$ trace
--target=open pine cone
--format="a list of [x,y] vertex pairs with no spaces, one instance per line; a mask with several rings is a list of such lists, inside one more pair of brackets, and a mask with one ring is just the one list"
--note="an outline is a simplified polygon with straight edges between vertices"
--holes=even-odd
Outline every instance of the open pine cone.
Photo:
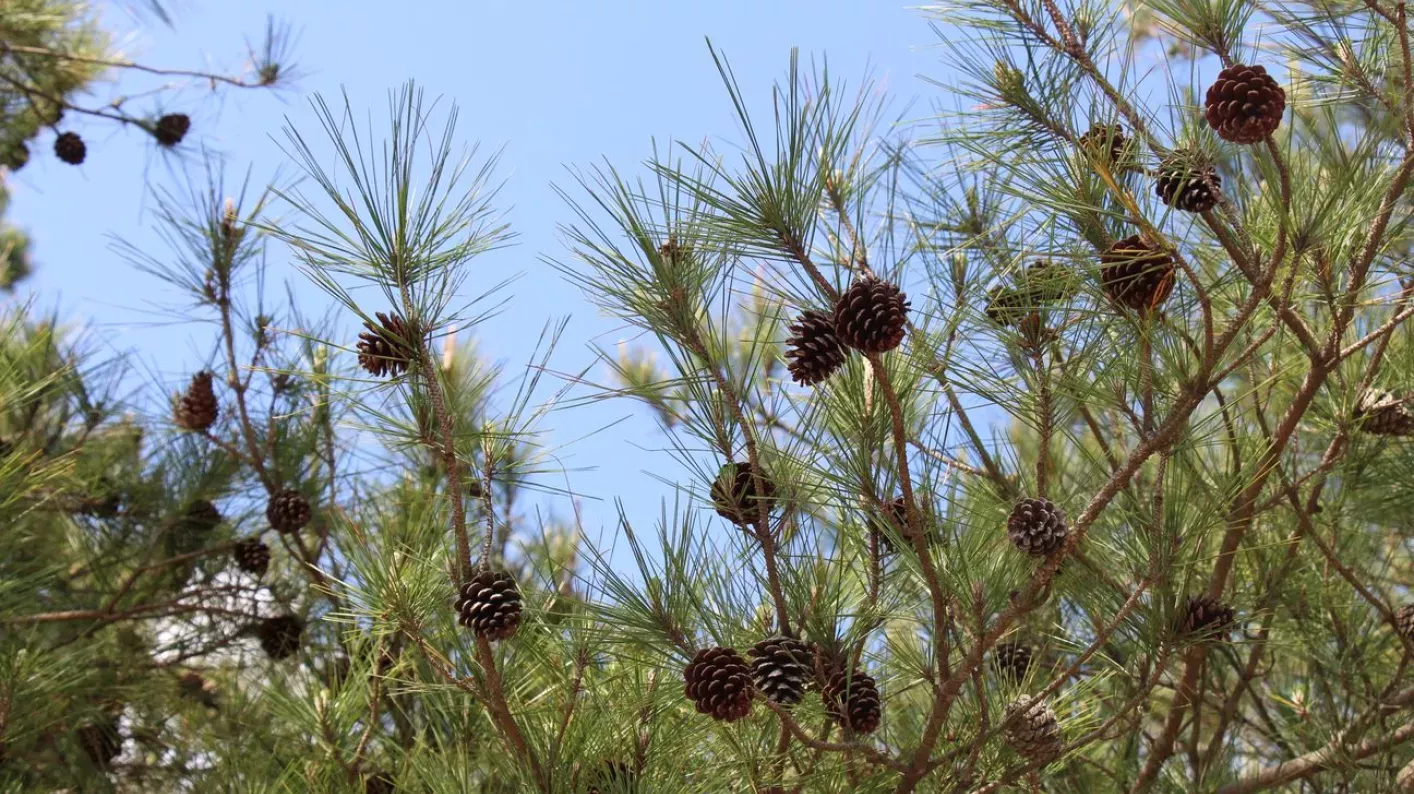
[[751,712],[753,684],[747,663],[734,649],[723,646],[699,650],[684,670],[685,696],[694,702],[697,713],[710,715],[717,720],[729,722],[745,717]]
[[795,383],[809,386],[822,382],[845,364],[845,351],[835,334],[833,318],[815,311],[804,311],[790,327],[790,336],[786,341],[786,351],[787,367]]
[[1253,144],[1263,140],[1277,129],[1284,114],[1286,99],[1284,89],[1269,76],[1263,66],[1250,66],[1235,64],[1222,70],[1214,83],[1207,91],[1205,101],[1205,117],[1210,127],[1223,139],[1237,144]]
[[1169,254],[1147,243],[1138,234],[1116,242],[1100,255],[1102,288],[1114,305],[1138,312],[1147,312],[1160,307],[1173,291],[1175,279],[1175,262]]
[[489,641],[500,641],[513,636],[519,628],[522,617],[522,600],[514,577],[506,571],[481,570],[461,586],[455,607],[460,624],[472,629],[475,634]]

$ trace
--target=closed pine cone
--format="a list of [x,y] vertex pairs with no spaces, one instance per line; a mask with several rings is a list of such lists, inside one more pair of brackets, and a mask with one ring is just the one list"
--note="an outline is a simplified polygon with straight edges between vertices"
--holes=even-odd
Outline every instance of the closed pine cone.
[[1108,298],[1118,306],[1140,312],[1157,309],[1171,294],[1175,280],[1175,262],[1169,254],[1148,244],[1138,234],[1116,242],[1100,256],[1102,287]]
[[365,332],[360,333],[357,348],[359,365],[375,377],[391,376],[398,377],[407,371],[416,352],[414,334],[402,317],[395,313],[390,315],[380,312],[375,315],[380,325],[365,321]]
[[460,624],[471,629],[475,635],[492,642],[506,639],[514,635],[520,626],[522,618],[522,600],[514,577],[506,571],[481,570],[461,586],[455,607]]
[[699,650],[684,670],[685,696],[694,702],[697,713],[710,715],[717,720],[729,722],[745,717],[751,712],[753,684],[747,663],[734,649],[723,646]]
[[827,713],[837,723],[860,735],[875,732],[881,721],[881,706],[879,693],[874,679],[857,669],[848,675],[842,670],[838,670],[830,676],[822,693]]
[[1408,604],[1398,609],[1394,614],[1396,623],[1399,629],[1400,633],[1412,641],[1414,641],[1414,604]]
[[1410,407],[1410,401],[1386,390],[1371,388],[1365,391],[1356,405],[1355,416],[1359,423],[1359,429],[1363,432],[1375,435],[1396,436],[1414,436],[1414,411]]
[[191,125],[190,118],[185,114],[175,113],[161,116],[152,129],[152,133],[159,144],[165,147],[173,147],[181,142],[189,130]]
[[1003,740],[1021,756],[1029,761],[1046,763],[1059,756],[1063,748],[1059,725],[1054,711],[1044,703],[1025,694],[1006,707]]
[[785,357],[789,362],[787,366],[794,382],[808,386],[822,382],[845,364],[845,352],[835,334],[833,318],[815,311],[804,311],[789,328],[791,334],[787,340]]
[[200,432],[209,429],[219,417],[219,406],[214,390],[212,372],[202,371],[193,376],[186,391],[179,398],[175,408],[174,423],[183,430]]
[[281,660],[289,657],[299,650],[304,627],[304,621],[295,615],[282,615],[265,619],[257,625],[255,633],[265,653],[273,660]]
[[267,507],[266,516],[272,528],[281,533],[295,533],[309,523],[312,515],[311,507],[307,499],[297,490],[286,488],[270,497]]
[[841,295],[836,304],[833,316],[836,336],[844,345],[865,353],[882,353],[896,348],[901,342],[906,332],[907,315],[910,305],[906,295],[895,285],[872,276],[857,280]]
[[1215,167],[1209,164],[1193,162],[1193,157],[1180,153],[1160,166],[1155,188],[1156,193],[1165,204],[1186,212],[1197,213],[1207,212],[1215,207],[1218,202],[1222,180]]
[[1064,544],[1068,531],[1064,512],[1055,504],[1044,498],[1029,498],[1019,501],[1008,517],[1007,530],[1009,538],[1018,549],[1032,556],[1046,556],[1056,551]]
[[233,554],[237,567],[241,570],[259,577],[264,575],[268,569],[271,557],[269,547],[257,538],[250,538],[237,542],[233,550]]
[[1214,83],[1207,91],[1205,101],[1205,117],[1210,127],[1223,139],[1237,144],[1253,144],[1263,140],[1279,127],[1285,109],[1285,91],[1267,73],[1264,67],[1235,64],[1222,70]]
[[814,650],[806,643],[793,637],[777,636],[759,642],[748,651],[748,656],[752,657],[751,674],[756,687],[769,700],[778,704],[789,706],[799,703],[809,682],[814,674]]
[[62,161],[71,165],[80,165],[86,160],[86,146],[82,138],[76,133],[70,131],[59,134],[56,139],[54,149],[56,156]]
[[1227,631],[1235,617],[1235,609],[1205,594],[1188,597],[1178,628],[1179,634],[1200,639],[1225,639]]
[[993,664],[1001,675],[1013,682],[1019,682],[1024,679],[1032,663],[1033,655],[1031,648],[1018,642],[1004,642],[998,644],[993,651]]
[[1083,150],[1099,155],[1102,155],[1111,169],[1124,165],[1129,141],[1121,126],[1114,124],[1094,124],[1078,138],[1077,142]]
[[[710,494],[715,512],[738,526],[748,526],[759,517],[760,503],[764,502],[766,513],[770,512],[774,505],[775,486],[764,471],[753,477],[753,466],[748,462],[730,462],[722,466],[710,490]],[[761,487],[761,494],[757,492],[758,479]]]
[[[883,516],[870,516],[869,525],[871,535],[877,539],[880,553],[885,555],[894,554],[897,550],[893,540],[886,529],[891,528],[894,534],[902,539],[908,536],[907,505],[903,497],[899,496],[883,505]],[[887,522],[891,527],[885,526]]]

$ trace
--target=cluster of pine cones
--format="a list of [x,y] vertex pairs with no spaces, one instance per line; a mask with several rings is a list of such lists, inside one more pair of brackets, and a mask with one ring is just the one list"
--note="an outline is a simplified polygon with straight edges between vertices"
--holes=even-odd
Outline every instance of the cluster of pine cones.
[[[191,121],[188,115],[178,113],[161,115],[155,122],[140,122],[140,126],[147,130],[163,148],[172,148],[179,144],[190,130]],[[56,157],[63,162],[72,165],[80,165],[85,162],[87,154],[87,145],[79,133],[72,131],[65,131],[56,136],[53,149]],[[28,149],[21,144],[19,148],[9,154],[6,165],[13,170],[20,168],[28,161]]]
[[800,704],[808,686],[818,682],[827,714],[838,724],[856,734],[870,734],[879,728],[882,712],[879,692],[875,680],[860,670],[829,664],[821,682],[816,667],[825,668],[816,646],[793,637],[777,636],[763,640],[748,650],[749,662],[732,648],[719,646],[699,650],[683,671],[685,696],[694,703],[696,711],[727,723],[750,715],[754,696],[758,693],[771,702],[787,708]]
[[791,326],[785,355],[788,370],[796,384],[813,385],[823,382],[846,362],[846,347],[867,354],[878,354],[897,348],[905,335],[910,302],[898,286],[873,276],[867,276],[857,280],[840,295],[830,313],[808,310],[802,313]]

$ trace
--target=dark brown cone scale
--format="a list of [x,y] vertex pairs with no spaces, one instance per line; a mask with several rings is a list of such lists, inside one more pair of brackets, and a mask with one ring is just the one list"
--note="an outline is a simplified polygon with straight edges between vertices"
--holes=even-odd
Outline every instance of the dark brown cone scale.
[[1394,614],[1396,624],[1400,633],[1407,638],[1414,642],[1414,604],[1408,604],[1398,609]]
[[214,390],[212,372],[202,371],[193,376],[186,391],[179,397],[174,412],[174,422],[180,429],[198,432],[207,430],[214,424],[219,415],[219,406]]
[[837,669],[829,678],[822,692],[827,714],[838,724],[858,734],[873,733],[881,722],[881,706],[879,693],[874,679],[856,669],[851,675]]
[[1137,234],[1116,242],[1100,256],[1102,266],[1101,277],[1103,290],[1113,304],[1140,313],[1156,309],[1171,295],[1175,279],[1175,263],[1170,255],[1144,242]]
[[1221,189],[1221,177],[1212,165],[1196,165],[1181,158],[1173,158],[1160,166],[1155,188],[1158,196],[1165,204],[1186,212],[1197,213],[1207,212],[1216,206]]
[[1024,679],[1032,663],[1033,655],[1031,648],[1023,644],[1015,642],[1004,642],[998,644],[993,651],[993,663],[998,672],[1004,677],[1013,682],[1019,682]]
[[1181,635],[1197,638],[1225,639],[1227,631],[1235,617],[1235,609],[1207,595],[1188,596],[1184,611],[1179,620],[1178,630]]
[[312,515],[311,507],[308,501],[299,491],[287,488],[271,496],[267,506],[266,516],[272,528],[281,533],[295,533],[309,523]]
[[271,557],[269,547],[259,539],[251,538],[237,542],[233,550],[233,556],[237,566],[241,570],[259,577],[264,575],[268,569]]
[[152,134],[159,144],[165,147],[172,147],[182,142],[191,125],[190,118],[185,114],[165,114],[158,119],[152,130]]
[[375,377],[393,376],[398,377],[406,372],[415,353],[413,332],[400,315],[378,312],[376,316],[379,326],[366,321],[364,332],[360,333],[357,345],[358,361],[361,367]]
[[1207,90],[1205,102],[1205,117],[1210,127],[1223,139],[1237,144],[1253,144],[1263,140],[1277,129],[1284,113],[1286,101],[1284,90],[1267,73],[1264,67],[1236,64],[1222,70],[1213,85]]
[[1042,702],[1025,695],[1006,707],[1002,739],[1021,756],[1029,761],[1046,763],[1058,757],[1063,747],[1059,725],[1054,711]]
[[698,651],[683,671],[685,696],[694,702],[697,713],[710,715],[717,720],[729,722],[745,717],[751,712],[753,684],[747,663],[733,648],[715,647]]
[[585,790],[586,794],[627,794],[636,790],[637,774],[632,766],[621,761],[611,760],[605,762],[588,777],[589,783]]
[[751,674],[756,688],[771,701],[780,705],[791,706],[801,702],[806,686],[814,675],[814,650],[806,643],[793,637],[777,636],[759,642],[746,652],[752,657]]
[[1114,168],[1124,164],[1126,152],[1129,141],[1120,125],[1094,124],[1077,141],[1081,148],[1097,155],[1103,155],[1110,168]]
[[506,571],[481,570],[461,586],[455,607],[460,625],[471,629],[475,635],[492,642],[506,639],[516,634],[522,619],[522,600],[514,577]]
[[80,727],[76,732],[79,745],[92,764],[107,769],[121,752],[123,741],[120,728],[120,721],[117,714]]
[[1068,530],[1063,510],[1045,498],[1028,498],[1020,501],[1013,509],[1008,519],[1007,526],[1008,537],[1018,549],[1032,556],[1046,556],[1056,551],[1064,544]]
[[80,165],[86,160],[86,146],[79,134],[72,132],[64,132],[57,136],[54,146],[54,152],[61,161],[71,165]]
[[910,305],[906,295],[897,286],[874,277],[865,277],[854,282],[838,299],[833,315],[836,336],[844,345],[865,353],[882,353],[893,349],[900,344],[906,332],[907,313]]
[[[760,502],[764,501],[767,514],[774,505],[775,486],[763,471],[759,476],[753,476],[753,468],[749,462],[730,462],[722,466],[709,492],[715,512],[738,526],[747,526],[753,523],[759,514]],[[757,486],[759,480],[762,492],[758,497]]]
[[1411,410],[1410,401],[1386,390],[1371,388],[1365,391],[1356,405],[1355,416],[1358,421],[1359,430],[1367,434],[1390,436],[1414,436],[1414,410]]
[[805,310],[790,327],[790,335],[786,341],[785,357],[788,362],[787,367],[795,383],[808,386],[822,382],[845,364],[845,351],[835,334],[833,318],[819,312]]
[[282,615],[265,619],[256,626],[255,634],[267,656],[274,660],[282,660],[294,654],[299,650],[304,629],[304,621],[295,615]]

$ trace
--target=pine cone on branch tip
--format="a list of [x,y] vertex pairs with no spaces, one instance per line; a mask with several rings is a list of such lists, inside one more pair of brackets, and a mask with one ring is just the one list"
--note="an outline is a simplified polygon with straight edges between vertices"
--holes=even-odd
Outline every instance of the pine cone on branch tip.
[[375,326],[371,321],[364,321],[365,331],[360,333],[357,348],[359,365],[374,377],[392,376],[397,378],[406,372],[416,354],[416,334],[406,321],[397,313],[387,314],[379,312],[375,315],[379,325]]
[[285,488],[271,496],[267,505],[266,516],[272,528],[281,533],[295,533],[309,523],[312,516],[312,511],[309,501],[296,489]]
[[1411,399],[1407,396],[1403,397],[1383,389],[1369,388],[1362,394],[1356,405],[1355,414],[1359,430],[1367,434],[1400,437],[1414,436],[1414,411],[1410,405]]
[[191,126],[190,118],[184,114],[167,114],[160,117],[152,128],[151,133],[161,146],[169,148],[181,143]]
[[805,310],[789,328],[790,335],[786,342],[787,350],[785,354],[793,381],[801,385],[810,386],[822,382],[844,365],[846,353],[835,334],[833,318],[819,312]]
[[849,674],[838,668],[829,678],[822,692],[822,697],[828,715],[838,724],[858,734],[868,734],[876,731],[881,721],[881,706],[880,697],[875,680],[858,669]]
[[910,305],[906,295],[897,286],[869,275],[856,281],[838,298],[833,315],[836,336],[844,345],[867,354],[886,352],[895,348],[901,343],[906,332],[907,315]]
[[1005,678],[1014,683],[1024,680],[1033,660],[1033,653],[1030,647],[1017,642],[1002,642],[995,647],[992,653],[994,667]]
[[1177,627],[1178,634],[1195,639],[1206,639],[1225,640],[1236,614],[1233,608],[1205,594],[1188,597]]
[[294,615],[281,615],[263,620],[255,627],[255,634],[267,656],[273,660],[279,661],[290,657],[299,650],[305,625],[303,620]]
[[1186,212],[1201,213],[1209,211],[1217,205],[1221,189],[1221,177],[1213,165],[1195,162],[1191,155],[1180,153],[1165,161],[1160,167],[1155,186],[1156,195],[1167,205]]
[[[739,526],[749,526],[757,519],[762,501],[768,515],[774,506],[775,486],[764,471],[754,477],[751,462],[729,462],[721,467],[710,489],[710,495],[715,511],[724,518]],[[757,490],[758,479],[761,487],[761,494]]]
[[1026,498],[1016,504],[1007,521],[1007,536],[1018,549],[1034,557],[1043,557],[1053,553],[1062,547],[1069,532],[1064,513],[1058,506],[1044,498]]
[[1006,706],[1003,730],[1003,740],[1021,756],[1029,761],[1047,763],[1058,757],[1064,748],[1057,718],[1053,710],[1042,701],[1024,695]]
[[461,586],[455,606],[459,623],[463,626],[471,629],[475,635],[492,642],[508,639],[518,631],[522,620],[522,601],[515,578],[506,571],[483,569]]
[[187,390],[178,398],[174,412],[174,422],[181,429],[188,431],[199,432],[207,430],[214,424],[219,415],[219,405],[213,388],[213,374],[209,371],[202,371],[193,376]]
[[1100,255],[1102,287],[1110,301],[1118,307],[1143,313],[1156,309],[1166,301],[1174,287],[1176,271],[1174,260],[1169,254],[1147,243],[1138,234],[1116,242]]
[[233,551],[233,556],[237,566],[241,570],[259,577],[267,572],[271,557],[270,550],[268,546],[257,538],[250,538],[236,542]]
[[1395,622],[1400,633],[1409,640],[1414,641],[1414,604],[1408,604],[1396,610],[1394,614]]
[[730,722],[743,718],[750,713],[752,705],[753,683],[747,663],[734,649],[725,646],[699,650],[684,670],[685,696],[694,702],[697,713],[710,715],[716,720]]
[[1286,99],[1284,89],[1269,76],[1263,66],[1250,66],[1235,64],[1222,70],[1213,84],[1207,91],[1205,101],[1205,117],[1210,127],[1223,139],[1238,144],[1251,144],[1260,142],[1273,133],[1280,124],[1285,111]]
[[750,670],[756,688],[770,701],[785,706],[793,706],[801,701],[806,687],[814,674],[814,652],[810,645],[796,638],[785,636],[775,636],[759,642],[746,652],[752,659]]
[[59,134],[55,140],[54,151],[57,157],[62,161],[71,165],[80,165],[86,160],[86,146],[82,138],[76,133],[70,131]]

